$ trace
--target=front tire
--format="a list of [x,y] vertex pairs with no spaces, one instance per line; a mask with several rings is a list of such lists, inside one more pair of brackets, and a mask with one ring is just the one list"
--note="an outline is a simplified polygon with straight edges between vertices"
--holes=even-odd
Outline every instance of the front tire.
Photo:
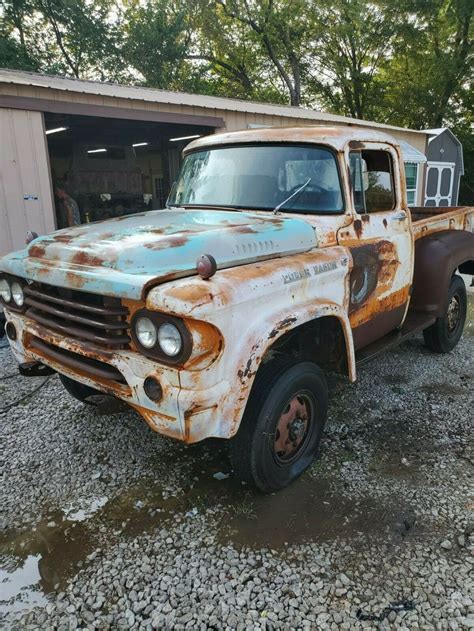
[[62,384],[69,394],[81,402],[89,405],[93,405],[95,404],[91,401],[86,400],[91,396],[104,395],[100,391],[76,381],[60,373],[59,372],[59,377]]
[[461,338],[467,314],[467,294],[465,284],[463,280],[460,276],[454,275],[451,279],[448,294],[445,313],[436,319],[435,323],[423,331],[424,339],[426,346],[431,350],[437,353],[448,353],[456,346]]
[[327,415],[327,386],[323,372],[315,365],[309,362],[295,362],[285,359],[272,361],[261,367],[255,381],[238,434],[230,442],[230,455],[233,468],[237,477],[266,493],[270,493],[284,488],[303,473],[313,461],[317,453]]

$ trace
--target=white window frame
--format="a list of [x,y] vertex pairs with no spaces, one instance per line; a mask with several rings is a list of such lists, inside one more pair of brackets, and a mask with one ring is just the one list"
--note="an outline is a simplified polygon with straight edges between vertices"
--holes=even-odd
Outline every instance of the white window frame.
[[418,206],[418,195],[420,176],[421,169],[420,168],[420,163],[414,161],[406,160],[403,165],[410,165],[415,166],[417,170],[416,173],[415,188],[409,188],[406,185],[407,200],[408,204],[408,191],[414,191],[414,199],[413,206]]
[[[452,198],[455,169],[455,164],[448,162],[428,162],[427,165],[426,179],[425,194],[425,201],[424,199],[425,206],[428,201],[434,201],[436,207],[439,207],[440,199],[447,199],[447,206],[450,206],[452,202]],[[437,188],[436,195],[432,196],[427,195],[429,169],[436,169],[438,172]],[[441,185],[441,172],[447,168],[451,171],[451,176],[449,193],[446,195],[441,195],[440,191]]]

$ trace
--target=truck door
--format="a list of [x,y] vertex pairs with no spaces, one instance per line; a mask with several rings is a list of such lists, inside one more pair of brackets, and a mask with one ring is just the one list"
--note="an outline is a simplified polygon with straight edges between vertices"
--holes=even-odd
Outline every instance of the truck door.
[[402,325],[407,310],[413,271],[413,245],[410,216],[402,201],[400,166],[398,155],[392,146],[381,143],[358,143],[348,151],[354,218],[352,225],[341,229],[338,234],[338,242],[350,249],[353,259],[353,267],[350,279],[349,317],[353,331],[355,348],[359,350]]

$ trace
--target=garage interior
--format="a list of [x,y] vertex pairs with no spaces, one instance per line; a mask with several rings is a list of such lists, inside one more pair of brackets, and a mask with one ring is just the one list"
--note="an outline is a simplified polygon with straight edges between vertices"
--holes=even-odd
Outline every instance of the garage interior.
[[[182,149],[195,137],[212,133],[214,128],[187,124],[176,124],[45,112],[44,117],[55,205],[57,228],[63,228],[75,223],[86,223],[143,211],[164,208],[172,184],[175,180],[180,166]],[[71,206],[75,208],[74,213],[70,212]]]

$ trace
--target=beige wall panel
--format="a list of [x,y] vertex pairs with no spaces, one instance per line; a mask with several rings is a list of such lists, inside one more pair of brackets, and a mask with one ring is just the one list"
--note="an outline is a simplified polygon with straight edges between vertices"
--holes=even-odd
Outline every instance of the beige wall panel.
[[30,229],[42,233],[54,230],[54,207],[50,182],[49,161],[41,113],[8,109],[0,109],[0,177],[1,181],[0,194],[0,219],[3,236],[0,241],[0,255],[24,247],[26,231]]
[[0,88],[0,92],[1,94],[6,95],[17,96],[21,94],[18,86],[16,86],[9,84],[1,84]]

